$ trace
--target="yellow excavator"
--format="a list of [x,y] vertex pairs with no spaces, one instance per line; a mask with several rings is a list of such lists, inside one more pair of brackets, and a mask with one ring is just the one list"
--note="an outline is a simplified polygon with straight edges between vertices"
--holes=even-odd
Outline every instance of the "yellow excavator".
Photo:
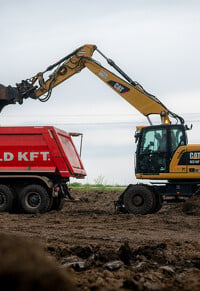
[[[53,88],[80,71],[84,68],[88,68],[92,72],[147,118],[150,125],[136,127],[135,139],[137,144],[135,164],[135,174],[137,179],[145,179],[151,182],[146,183],[130,184],[120,196],[115,203],[117,211],[139,214],[155,213],[162,207],[163,201],[172,202],[179,202],[192,195],[198,190],[200,183],[200,145],[189,145],[187,139],[186,131],[190,129],[185,123],[183,118],[169,110],[160,100],[153,95],[147,92],[138,82],[134,81],[112,60],[108,58],[94,45],[86,44],[47,68],[45,71],[41,72],[34,76],[21,82],[14,87],[9,86],[4,88],[0,87],[0,110],[8,104],[23,103],[23,99],[29,98],[38,99],[42,102],[46,102],[50,97]],[[113,73],[91,57],[96,50],[118,74]],[[159,125],[154,125],[150,117],[155,114],[160,116],[161,121]],[[5,95],[1,94],[4,90]]]

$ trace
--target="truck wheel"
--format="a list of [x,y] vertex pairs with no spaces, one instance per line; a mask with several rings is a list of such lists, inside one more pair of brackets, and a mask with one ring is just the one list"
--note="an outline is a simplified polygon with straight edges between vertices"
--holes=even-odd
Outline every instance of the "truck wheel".
[[132,186],[128,188],[124,195],[124,201],[125,209],[130,213],[136,214],[140,214],[144,215],[149,213],[153,210],[155,203],[155,196],[152,191],[145,186],[139,185],[132,185]]
[[14,198],[13,193],[9,187],[5,185],[0,185],[0,212],[8,211],[8,212],[12,209]]
[[52,209],[53,201],[54,198],[50,195],[49,205],[48,206],[47,211],[50,211]]
[[29,185],[23,188],[19,195],[19,199],[21,206],[22,210],[26,213],[33,213],[31,214],[38,213],[43,213],[47,211],[50,203],[50,197],[48,193],[45,188],[40,185],[34,184],[30,185]]
[[57,210],[58,211],[62,209],[64,204],[64,198],[62,197],[54,197],[53,199],[53,203],[51,209],[52,210]]

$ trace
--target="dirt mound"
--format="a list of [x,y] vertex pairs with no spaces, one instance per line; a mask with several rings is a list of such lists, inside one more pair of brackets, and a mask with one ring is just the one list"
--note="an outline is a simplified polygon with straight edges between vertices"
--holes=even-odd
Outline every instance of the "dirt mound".
[[[188,256],[188,254],[180,256],[178,249],[184,247],[180,244],[172,244],[168,241],[167,243],[156,242],[147,244],[142,246],[137,246],[126,241],[118,247],[111,248],[101,244],[94,246],[76,246],[68,248],[63,248],[58,247],[57,250],[50,247],[47,251],[56,252],[57,258],[64,270],[70,268],[74,271],[75,281],[78,286],[78,290],[104,290],[108,291],[119,290],[182,290],[188,291],[192,289],[193,291],[200,290],[200,257],[192,255]],[[191,244],[188,244],[188,251],[191,251]],[[187,245],[183,248],[187,251]]]
[[41,291],[48,290],[72,290],[72,285],[70,281],[64,273],[59,270],[58,266],[52,259],[50,260],[43,251],[41,247],[36,243],[31,242],[28,240],[22,237],[12,235],[0,234],[0,255],[1,259],[0,266],[0,282],[1,290],[15,290],[19,291],[34,290]]
[[184,202],[173,204],[165,203],[160,211],[154,214],[144,215],[116,214],[113,201],[117,200],[120,191],[91,190],[74,191],[74,202],[66,201],[62,210],[35,215],[0,213],[1,232],[12,235],[11,237],[0,235],[0,255],[1,259],[0,270],[0,289],[24,291],[29,290],[76,290],[70,287],[66,275],[70,274],[70,278],[77,289],[86,291],[141,290],[167,290],[200,291],[200,227],[198,215],[188,215],[182,211]]
[[195,195],[190,198],[183,204],[182,209],[183,212],[188,215],[193,215],[200,216],[200,194],[196,195]]

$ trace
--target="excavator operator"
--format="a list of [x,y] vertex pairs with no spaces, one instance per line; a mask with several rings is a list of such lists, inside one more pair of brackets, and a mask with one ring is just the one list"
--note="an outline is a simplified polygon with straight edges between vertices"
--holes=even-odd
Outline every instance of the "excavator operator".
[[165,152],[167,149],[167,131],[165,130],[162,131],[162,135],[161,137],[160,133],[157,133],[155,136],[158,142],[158,150],[162,152]]

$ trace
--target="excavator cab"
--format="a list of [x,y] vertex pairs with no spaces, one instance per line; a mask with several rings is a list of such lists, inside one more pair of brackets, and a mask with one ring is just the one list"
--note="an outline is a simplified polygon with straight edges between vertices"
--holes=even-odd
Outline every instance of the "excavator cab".
[[185,126],[182,124],[175,124],[173,125],[159,125],[144,127],[142,127],[140,131],[136,133],[137,148],[136,153],[136,174],[140,173],[143,174],[150,174],[169,173],[169,168],[170,162],[176,150],[179,146],[187,144],[187,138]]

